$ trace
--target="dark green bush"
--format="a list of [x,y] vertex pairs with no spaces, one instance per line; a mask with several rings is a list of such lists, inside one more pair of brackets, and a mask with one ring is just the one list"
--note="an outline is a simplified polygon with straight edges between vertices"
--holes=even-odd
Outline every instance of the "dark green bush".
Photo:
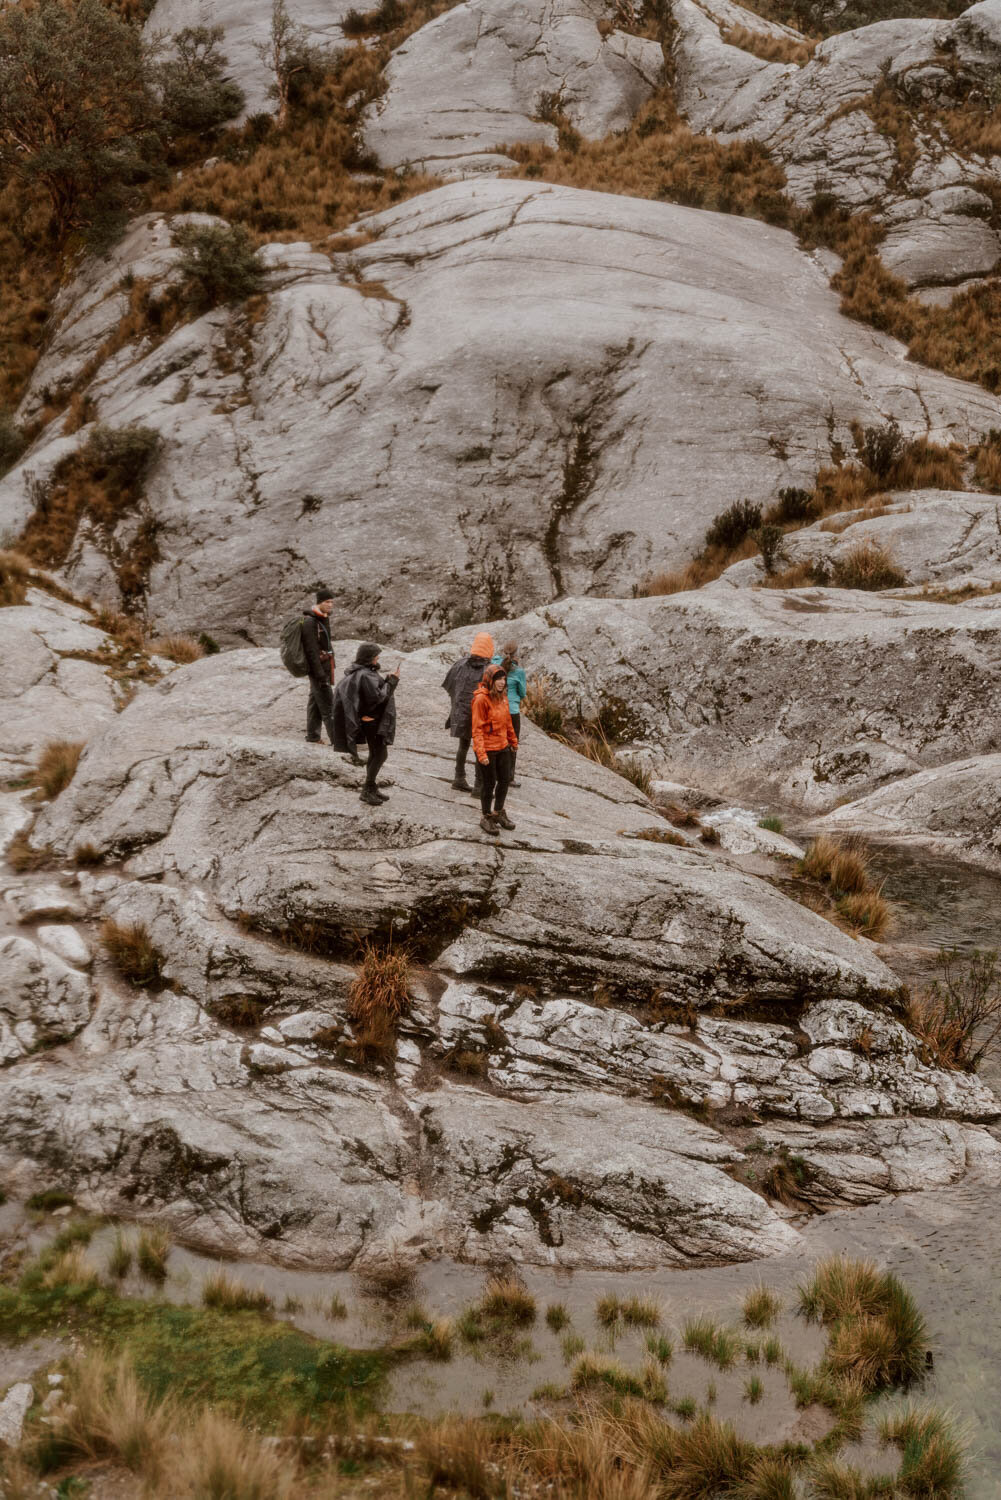
[[198,308],[207,309],[223,303],[245,299],[260,290],[264,272],[249,236],[243,226],[215,225],[185,225],[175,231],[174,240],[184,251],[180,264],[189,301]]
[[0,477],[4,474],[17,462],[27,446],[25,436],[9,412],[0,410]]
[[206,27],[186,27],[172,39],[173,55],[161,62],[156,75],[163,117],[171,133],[209,133],[240,113],[244,106],[245,96],[238,84],[226,75],[227,60],[219,46],[224,34],[223,26]]
[[779,491],[778,500],[770,512],[770,519],[778,523],[797,523],[812,520],[816,513],[816,509],[812,492],[798,487],[785,487]]
[[715,517],[705,535],[706,547],[717,547],[729,550],[736,548],[754,531],[762,524],[762,507],[745,499],[733,504]]
[[138,492],[149,468],[161,447],[162,439],[155,430],[136,424],[116,429],[101,424],[94,427],[80,456],[86,460],[92,477],[100,481],[106,481],[111,489],[122,494]]
[[886,479],[897,460],[901,457],[904,447],[904,438],[897,422],[892,420],[885,424],[866,427],[857,441],[857,451],[863,463],[877,479]]
[[774,573],[776,564],[782,555],[783,532],[781,526],[771,523],[761,525],[754,533],[754,538],[760,550],[765,571],[769,574]]

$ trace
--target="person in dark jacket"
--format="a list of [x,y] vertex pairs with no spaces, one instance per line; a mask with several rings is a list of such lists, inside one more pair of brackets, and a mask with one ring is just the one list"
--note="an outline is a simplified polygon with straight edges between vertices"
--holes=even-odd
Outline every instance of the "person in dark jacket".
[[480,794],[481,768],[477,760],[474,787],[466,779],[466,760],[472,738],[472,697],[494,653],[494,642],[488,632],[480,632],[474,639],[470,655],[453,664],[441,685],[449,694],[451,706],[446,726],[458,741],[452,789]]
[[333,689],[335,665],[330,632],[329,617],[333,609],[334,595],[329,589],[318,589],[313,607],[303,616],[302,633],[303,650],[306,658],[309,687],[306,727],[306,739],[308,743],[321,743],[321,726],[325,726],[332,744],[334,740],[333,717]]
[[377,777],[388,756],[388,748],[395,739],[396,715],[394,694],[399,681],[399,666],[384,678],[379,671],[380,647],[373,643],[364,643],[359,647],[354,661],[338,684],[334,701],[335,748],[356,757],[358,744],[364,740],[368,746],[366,777],[360,800],[376,807],[389,799],[377,784]]

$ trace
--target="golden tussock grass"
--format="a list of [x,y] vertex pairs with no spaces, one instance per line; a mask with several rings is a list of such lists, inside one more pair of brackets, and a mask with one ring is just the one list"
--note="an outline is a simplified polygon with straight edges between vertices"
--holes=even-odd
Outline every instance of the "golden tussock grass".
[[202,658],[205,654],[203,646],[192,637],[180,634],[173,634],[167,636],[154,638],[148,642],[146,649],[152,654],[164,657],[178,664],[189,664]]
[[204,1409],[186,1430],[180,1451],[171,1460],[171,1480],[176,1487],[171,1493],[197,1500],[290,1500],[296,1491],[297,1471],[293,1460],[248,1427],[215,1411]]
[[0,551],[0,608],[14,607],[24,604],[33,572],[30,561],[19,553],[12,551]]
[[794,63],[801,66],[811,59],[817,43],[811,40],[798,41],[794,38],[767,34],[735,23],[735,25],[721,28],[721,36],[724,42],[749,53],[767,62]]
[[162,974],[163,958],[155,946],[148,930],[143,923],[120,923],[108,918],[102,925],[100,935],[102,945],[120,975],[131,983],[140,986],[158,982]]
[[519,1326],[530,1324],[536,1317],[536,1300],[521,1281],[512,1276],[496,1276],[489,1280],[479,1304],[480,1310],[487,1316]]
[[397,1022],[409,1004],[409,961],[405,950],[390,945],[384,949],[370,942],[365,947],[359,974],[353,983],[348,998],[348,1014],[353,1024],[357,1042],[362,1047],[383,1054],[389,1054],[394,1048]]
[[996,494],[1001,493],[1001,432],[992,429],[986,440],[979,445],[976,451],[974,473],[975,480],[984,490]]
[[52,1419],[52,1434],[64,1454],[97,1461],[111,1459],[155,1482],[161,1477],[177,1414],[171,1401],[157,1401],[140,1385],[133,1369],[125,1360],[113,1361],[109,1356],[93,1351],[71,1367],[67,1384],[67,1401],[58,1407]]
[[788,223],[791,209],[783,194],[785,175],[758,143],[744,142],[722,145],[712,137],[695,135],[677,113],[668,90],[657,94],[641,109],[628,130],[598,141],[587,141],[571,132],[563,149],[513,144],[502,149],[519,163],[518,176],[587,189],[653,199],[765,219],[772,223]]
[[86,743],[79,741],[54,740],[44,744],[30,778],[40,797],[50,801],[56,798],[71,783]]
[[869,591],[877,591],[904,586],[907,582],[906,575],[896,564],[890,551],[875,538],[867,537],[852,544],[846,551],[835,558],[831,565],[831,581],[836,587]]
[[45,1286],[51,1288],[71,1286],[79,1288],[97,1287],[100,1281],[98,1269],[90,1259],[82,1245],[74,1244],[62,1251],[44,1271],[42,1281]]
[[841,841],[822,834],[809,845],[799,867],[801,874],[826,886],[831,899],[802,900],[802,904],[810,906],[821,915],[840,918],[840,924],[875,941],[881,940],[892,927],[892,908],[872,881],[868,860],[861,842],[849,838]]

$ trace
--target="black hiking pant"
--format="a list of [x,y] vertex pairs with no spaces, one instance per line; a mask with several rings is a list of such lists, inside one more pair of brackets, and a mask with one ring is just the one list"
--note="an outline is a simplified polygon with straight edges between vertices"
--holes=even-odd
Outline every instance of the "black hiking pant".
[[488,750],[488,764],[479,766],[482,780],[480,790],[481,810],[484,815],[503,810],[509,785],[513,777],[514,756],[509,746],[499,750]]
[[330,682],[310,676],[306,723],[306,739],[317,743],[321,738],[321,726],[325,727],[331,744],[334,742],[333,711],[333,690]]
[[389,750],[387,744],[379,735],[377,725],[362,724],[360,728],[368,748],[367,766],[365,783],[366,789],[375,789],[376,781],[379,772],[387,761]]
[[[466,760],[471,744],[471,737],[459,737],[455,763],[455,779],[460,780],[465,779],[466,769]],[[474,760],[474,787],[479,791],[481,784],[481,776],[482,768],[478,760]]]
[[[511,717],[515,735],[520,741],[521,727],[521,713],[512,713]],[[511,750],[511,779],[513,782],[516,772],[517,750]]]

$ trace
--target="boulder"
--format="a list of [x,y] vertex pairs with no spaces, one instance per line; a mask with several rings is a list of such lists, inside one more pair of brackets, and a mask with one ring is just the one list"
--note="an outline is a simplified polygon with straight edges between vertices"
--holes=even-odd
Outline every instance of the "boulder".
[[99,655],[109,646],[108,637],[93,625],[86,609],[32,589],[27,604],[0,609],[0,652],[5,666],[0,681],[0,773],[10,777],[23,773],[47,740],[85,740],[96,728],[115,715],[116,697],[113,684]]
[[385,72],[386,89],[369,109],[363,125],[365,144],[383,166],[409,165],[448,177],[514,165],[503,153],[505,143],[557,145],[557,131],[551,117],[558,110],[587,138],[599,138],[624,129],[662,80],[664,65],[661,44],[613,27],[617,9],[603,0],[531,0],[513,8],[502,0],[465,0],[422,27],[394,52]]
[[995,666],[1001,637],[1001,609],[996,596],[952,606],[841,589],[743,589],[724,587],[668,596],[628,600],[566,599],[494,629],[519,640],[530,671],[552,677],[553,692],[567,704],[594,715],[605,705],[635,734],[634,747],[652,768],[675,780],[768,806],[796,805],[820,813],[899,777],[966,756],[993,754],[1001,747],[1001,683]]
[[[160,527],[147,601],[162,630],[202,631],[228,642],[273,640],[278,618],[321,576],[338,582],[337,628],[405,641],[424,640],[468,613],[513,614],[572,591],[627,594],[649,570],[685,562],[701,542],[707,519],[739,495],[767,502],[781,485],[809,483],[836,443],[851,448],[851,425],[897,418],[907,434],[966,441],[1001,423],[998,398],[905,361],[900,344],[841,316],[824,272],[785,232],[748,219],[543,184],[491,180],[456,182],[362,221],[369,244],[327,260],[293,245],[271,258],[269,307],[261,323],[244,327],[239,310],[218,309],[173,331],[156,349],[141,340],[105,362],[87,387],[102,423],[140,422],[160,430],[165,446],[147,480],[144,505]],[[51,425],[0,485],[0,529],[22,526],[36,479],[63,445],[86,441],[88,427],[67,438]],[[87,578],[99,539],[92,535],[68,559]]]
[[87,978],[56,955],[24,936],[0,937],[0,1065],[8,1065],[42,1047],[50,1047],[67,1040],[81,1030],[90,1018],[91,986]]
[[[864,509],[839,514],[786,535],[778,568],[814,561],[829,567],[862,544],[878,543],[905,577],[907,593],[913,594],[915,586],[988,588],[1001,581],[1001,499],[994,495],[936,490],[899,491],[879,498],[884,514],[873,515]],[[762,585],[766,576],[760,558],[743,560],[729,567],[713,588]]]

